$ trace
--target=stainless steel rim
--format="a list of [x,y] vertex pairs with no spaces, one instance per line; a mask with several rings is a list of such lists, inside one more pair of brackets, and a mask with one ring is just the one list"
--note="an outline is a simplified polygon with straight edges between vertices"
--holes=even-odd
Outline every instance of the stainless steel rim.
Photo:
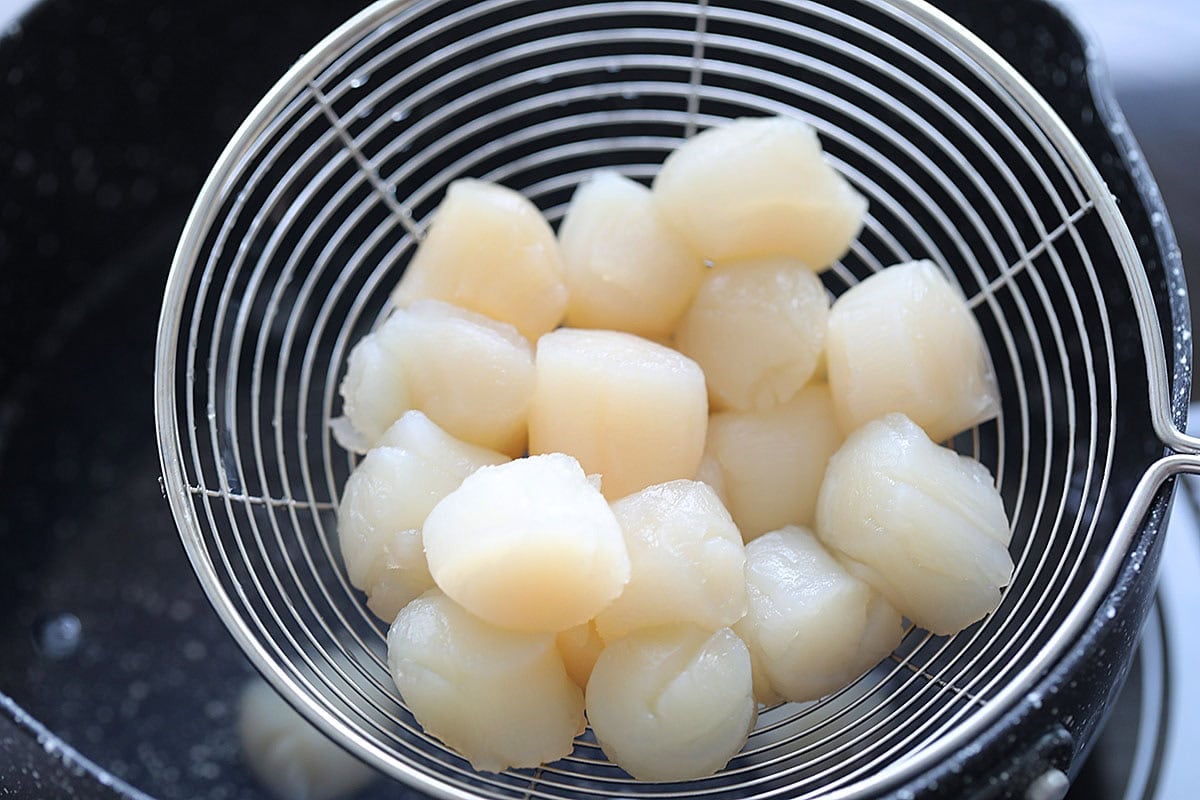
[[[520,0],[487,0],[473,4],[381,2],[359,14],[301,60],[266,97],[226,148],[193,209],[172,266],[160,323],[156,368],[156,414],[167,494],[190,558],[213,605],[261,672],[310,719],[362,758],[393,775],[445,798],[578,795],[864,797],[907,779],[965,747],[1035,685],[1094,618],[1162,479],[1198,467],[1194,455],[1168,456],[1148,471],[1112,536],[1098,529],[1093,504],[1108,503],[1118,396],[1108,302],[1100,267],[1116,261],[1139,323],[1154,427],[1173,450],[1200,450],[1170,424],[1167,370],[1151,291],[1125,223],[1094,167],[1055,113],[983,43],[932,8],[911,0],[862,0],[853,4],[652,2],[572,4],[527,15]],[[950,640],[912,631],[890,661],[830,699],[765,710],[745,753],[714,779],[679,785],[634,784],[611,768],[587,736],[570,759],[533,771],[478,776],[415,725],[387,680],[379,628],[340,574],[331,518],[338,489],[353,461],[333,445],[324,424],[336,413],[336,386],[348,347],[386,312],[384,299],[446,183],[461,174],[482,175],[520,188],[556,219],[572,186],[606,160],[633,177],[651,177],[658,157],[696,129],[718,123],[732,113],[798,113],[815,124],[835,161],[873,203],[864,239],[826,278],[835,291],[902,257],[933,256],[964,289],[1009,377],[1003,419],[957,441],[995,471],[1016,525],[1017,579],[996,616]],[[1081,571],[1084,553],[1100,556],[1094,572]],[[1060,419],[1057,390],[1070,394]],[[931,130],[914,133],[923,114]]]

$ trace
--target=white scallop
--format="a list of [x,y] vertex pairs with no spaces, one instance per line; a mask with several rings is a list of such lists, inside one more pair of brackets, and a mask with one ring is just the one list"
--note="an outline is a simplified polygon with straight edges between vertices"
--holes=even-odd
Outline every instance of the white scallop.
[[695,135],[667,157],[653,184],[654,197],[663,216],[699,255],[718,264],[779,256],[796,258],[815,270],[823,270],[845,254],[863,225],[867,203],[825,159],[813,127],[793,118],[771,117],[739,120]]
[[669,336],[687,307],[705,272],[704,261],[687,247],[670,228],[661,221],[649,189],[615,172],[599,172],[576,190],[560,227],[559,236],[565,267],[565,276],[570,296],[564,324],[574,327],[622,330],[655,340]]
[[835,415],[828,388],[823,385],[811,385],[785,404],[761,411],[729,411],[713,414],[709,424],[707,450],[720,467],[723,478],[726,505],[746,541],[789,524],[808,525],[814,520],[817,498],[829,458],[841,444],[843,437]]
[[338,746],[301,716],[270,685],[256,676],[248,682],[239,696],[237,726],[242,759],[256,779],[279,800],[332,800],[353,795],[373,780],[378,773]]
[[765,698],[775,695],[792,702],[814,700],[842,688],[886,657],[898,645],[903,633],[901,615],[872,587],[849,574],[807,529],[792,526],[760,536],[746,546],[746,570],[749,613],[733,627],[750,649],[769,688],[755,692]]
[[534,767],[571,753],[574,737],[584,730],[583,693],[567,674],[553,634],[520,632],[500,629],[474,617],[435,588],[408,604],[396,619],[388,634],[388,664],[394,681],[408,707],[426,732],[440,739],[481,770],[497,772],[509,767]]
[[686,621],[711,631],[730,626],[746,613],[745,556],[740,533],[714,491],[707,484],[690,480],[678,480],[646,488],[611,504],[613,512],[623,532],[631,564],[630,580],[618,598],[596,616],[595,623],[602,640],[611,641],[636,629]]
[[829,305],[828,295],[819,277],[793,259],[770,259],[727,266],[708,273],[676,332],[674,341],[679,350],[696,361],[705,372],[711,408],[767,409],[794,397],[812,378],[824,345]]
[[418,411],[409,411],[380,437],[387,445],[373,449],[361,460],[347,481],[338,510],[338,540],[351,584],[380,596],[375,602],[382,617],[390,623],[400,605],[431,586],[418,533],[433,507],[479,467],[507,462],[507,456],[456,440]]
[[728,627],[714,632],[687,623],[637,631],[608,644],[597,661],[587,686],[586,703],[589,722],[606,756],[635,778],[649,781],[680,781],[705,777],[723,768],[745,743],[756,718],[749,653],[744,643]]
[[1004,506],[986,466],[933,443],[917,425],[902,414],[892,414],[867,424],[851,435],[831,460],[818,503],[817,532],[826,545],[841,556],[849,571],[873,585],[905,616],[918,625],[940,635],[954,633],[996,609],[1001,599],[1001,588],[1009,584],[1014,566],[1007,549],[1011,534]]
[[934,441],[943,441],[999,414],[1000,404],[997,383],[980,327],[959,292],[931,261],[917,261],[890,267],[866,279],[839,297],[830,311],[826,347],[827,369],[835,406],[847,432],[890,412],[904,413],[924,429]]
[[365,336],[353,347],[348,357],[347,371],[339,387],[344,415],[331,421],[331,429],[338,444],[352,452],[363,453],[375,446],[387,428],[406,411],[412,408],[403,362],[394,351],[385,346],[384,341],[391,333],[385,324],[383,329]]

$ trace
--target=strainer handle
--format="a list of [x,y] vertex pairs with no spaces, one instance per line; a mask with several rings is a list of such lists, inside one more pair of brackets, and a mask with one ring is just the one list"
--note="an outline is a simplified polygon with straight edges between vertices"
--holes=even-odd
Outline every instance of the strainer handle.
[[1165,445],[1174,452],[1153,463],[1138,482],[1116,529],[1120,535],[1130,532],[1143,520],[1160,488],[1171,478],[1183,474],[1200,474],[1200,438],[1181,433],[1173,424],[1168,424],[1166,430],[1160,428],[1159,433]]

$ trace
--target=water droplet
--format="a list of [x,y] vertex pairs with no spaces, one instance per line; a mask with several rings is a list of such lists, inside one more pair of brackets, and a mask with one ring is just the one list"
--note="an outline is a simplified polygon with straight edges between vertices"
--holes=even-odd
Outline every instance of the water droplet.
[[369,77],[366,73],[356,75],[350,80],[349,85],[351,89],[357,89],[362,87],[367,81]]
[[1154,211],[1151,215],[1151,220],[1152,224],[1157,225],[1161,224],[1164,219],[1164,215],[1159,211]]
[[62,660],[74,654],[80,645],[82,637],[82,628],[80,620],[72,613],[62,613],[40,619],[35,624],[33,633],[35,646],[43,656],[55,660]]
[[637,98],[638,94],[635,90],[631,89],[626,89],[621,92],[621,97],[626,100],[633,100]]
[[1106,608],[1105,613],[1105,617],[1108,619],[1114,619],[1116,615],[1116,609],[1110,606],[1111,607]]
[[389,115],[392,122],[401,122],[408,118],[410,112],[405,109],[396,109]]
[[606,63],[605,67],[605,71],[611,74],[614,74],[620,72],[620,62],[613,60]]
[[372,106],[369,105],[361,107],[358,111],[357,116],[360,118],[367,118],[372,115],[374,110]]

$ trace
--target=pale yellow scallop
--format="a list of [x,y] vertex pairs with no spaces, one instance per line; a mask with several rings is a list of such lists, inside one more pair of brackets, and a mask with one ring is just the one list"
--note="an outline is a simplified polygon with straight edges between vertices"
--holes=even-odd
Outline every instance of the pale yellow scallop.
[[721,265],[728,262],[780,256],[796,258],[816,271],[825,269],[845,254],[862,227],[868,202],[826,161],[814,128],[799,120],[781,116],[755,119],[740,119],[695,135],[667,157],[652,186],[656,202],[662,214],[688,244],[702,256]]
[[1007,549],[1011,533],[1004,505],[986,466],[934,443],[917,425],[902,414],[891,414],[855,430],[831,459],[819,498],[816,529],[823,542],[843,560],[850,572],[871,584],[901,613],[917,625],[937,634],[953,634],[998,608],[1002,588],[1010,582],[1015,567]]
[[439,299],[515,326],[530,342],[561,323],[569,295],[563,279],[563,263],[554,232],[537,207],[521,194],[498,184],[464,178],[451,183],[444,199],[433,215],[432,223],[392,295],[392,301],[401,308],[423,298]]
[[998,415],[1000,407],[997,384],[982,332],[960,293],[931,261],[917,261],[889,267],[865,280],[839,297],[830,311],[826,347],[827,369],[836,409],[847,432],[890,412],[905,414],[939,442]]
[[516,630],[557,632],[587,622],[619,595],[630,577],[630,562],[621,530],[606,500],[573,458],[561,454],[548,454],[479,469],[439,503],[424,521],[423,538],[430,571],[441,590],[476,616],[492,624]]
[[707,419],[707,399],[703,373],[694,361],[673,350],[623,332],[563,328],[539,339],[536,356],[537,382],[529,417],[530,453],[564,452],[575,457],[589,473],[602,474],[604,495],[613,500],[652,485],[676,479],[694,477],[703,454]]
[[675,334],[676,347],[699,364],[705,375],[712,409],[766,409],[792,399],[812,378],[824,345],[829,305],[828,295],[820,279],[797,260],[781,258],[739,264],[709,272]]
[[746,571],[749,612],[734,626],[760,667],[760,679],[768,684],[761,690],[756,684],[756,695],[796,702],[814,700],[838,690],[872,668],[897,646],[904,632],[900,614],[873,587],[849,574],[806,528],[792,526],[760,536],[746,546]]
[[446,743],[480,770],[498,772],[509,767],[534,767],[570,754],[575,736],[584,730],[583,693],[568,675],[552,634],[519,632],[497,628],[471,615],[435,588],[408,604],[391,627],[388,636],[388,667],[406,705],[426,732]]
[[637,629],[686,621],[711,631],[730,626],[746,613],[745,563],[744,547],[738,530],[713,489],[700,481],[678,480],[646,488],[611,504],[623,532],[631,563],[630,580],[619,597],[596,616],[595,625],[602,640],[610,641]]
[[828,387],[818,384],[809,386],[788,402],[764,411],[729,411],[712,414],[709,425],[707,450],[720,467],[723,477],[726,505],[746,541],[789,524],[808,525],[814,521],[817,498],[829,458],[844,440],[833,409]]
[[564,323],[573,327],[621,330],[652,339],[669,337],[686,308],[705,273],[704,261],[687,247],[670,228],[661,221],[649,189],[615,172],[599,172],[576,190],[558,232],[565,266],[565,277],[570,296]]
[[597,739],[608,758],[640,781],[679,781],[703,778],[723,768],[745,743],[756,718],[749,653],[744,643],[728,627],[713,632],[688,623],[640,630],[609,643],[597,661],[586,689],[587,716]]
[[437,301],[421,301],[395,314],[401,329],[389,344],[404,363],[410,402],[448,432],[462,440],[516,457],[526,451],[526,421],[536,379],[531,345],[510,325]]

